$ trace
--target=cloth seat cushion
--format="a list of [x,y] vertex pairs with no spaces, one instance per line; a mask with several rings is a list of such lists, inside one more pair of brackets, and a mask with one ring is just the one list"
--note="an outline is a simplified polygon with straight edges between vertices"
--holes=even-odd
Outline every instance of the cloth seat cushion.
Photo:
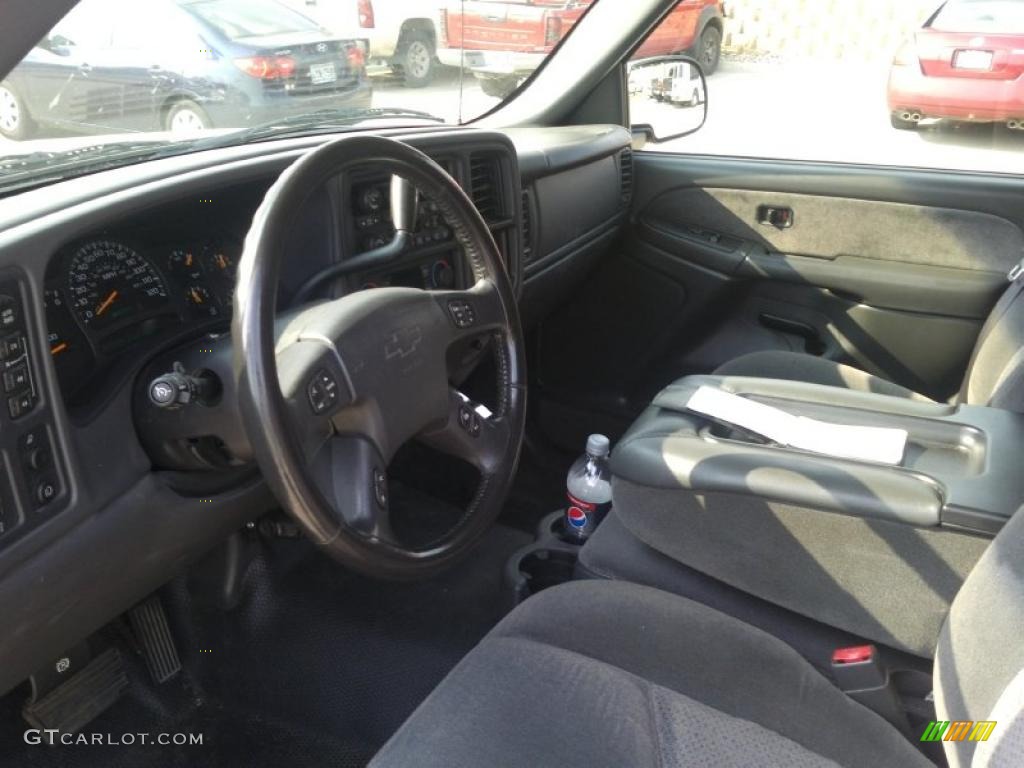
[[808,354],[780,351],[761,351],[747,354],[734,359],[721,366],[715,371],[715,375],[790,380],[839,387],[857,391],[867,392],[929,402],[928,398],[902,386],[847,365]]
[[494,629],[447,677],[373,760],[371,766],[560,766],[781,766],[928,766],[932,765],[892,726],[839,691],[792,649],[762,631],[688,599],[636,584],[583,580],[553,588],[527,600]]

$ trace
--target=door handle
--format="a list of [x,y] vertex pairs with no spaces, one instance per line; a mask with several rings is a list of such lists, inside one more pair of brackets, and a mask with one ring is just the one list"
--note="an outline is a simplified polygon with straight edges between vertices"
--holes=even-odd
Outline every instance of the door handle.
[[774,227],[778,229],[787,229],[793,226],[795,219],[795,214],[792,208],[783,206],[760,205],[757,210],[757,219],[760,224]]

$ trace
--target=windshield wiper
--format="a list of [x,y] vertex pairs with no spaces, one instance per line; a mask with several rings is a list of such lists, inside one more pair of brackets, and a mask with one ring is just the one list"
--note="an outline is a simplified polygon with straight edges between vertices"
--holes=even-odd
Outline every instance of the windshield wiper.
[[196,140],[192,144],[189,150],[194,151],[256,142],[269,139],[319,134],[376,120],[400,118],[408,118],[440,124],[447,123],[444,119],[424,111],[390,107],[354,109],[350,108],[328,109],[282,118],[238,131]]
[[121,142],[89,145],[68,150],[50,151],[37,151],[0,157],[0,196],[94,172],[138,161],[157,158],[165,155],[168,144],[157,139],[143,141]]

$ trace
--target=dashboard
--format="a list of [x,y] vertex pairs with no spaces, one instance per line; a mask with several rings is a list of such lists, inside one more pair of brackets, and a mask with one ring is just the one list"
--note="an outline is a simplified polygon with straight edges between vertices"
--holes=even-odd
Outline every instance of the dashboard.
[[[225,333],[229,329],[236,271],[248,225],[272,178],[245,185],[212,190],[203,197],[144,212],[65,244],[47,265],[44,290],[48,346],[64,400],[76,412],[88,414],[137,369],[138,357],[196,335]],[[278,309],[287,309],[305,281],[327,267],[389,243],[395,233],[390,214],[390,176],[365,174],[333,179],[311,195],[288,243],[288,269],[281,275]],[[355,291],[386,287],[445,289],[467,286],[470,276],[461,247],[433,201],[423,197],[418,204],[415,232],[404,252],[384,268],[367,270],[329,282],[308,299],[336,298]],[[460,178],[488,214],[493,233],[506,254],[514,249],[515,197],[500,191],[503,170],[493,151],[464,159],[442,156],[436,159],[448,173]]]
[[[0,412],[0,452],[7,474],[0,482],[0,610],[10,631],[0,633],[0,691],[6,691],[75,642],[95,631],[246,524],[279,507],[252,464],[233,443],[247,440],[228,407],[238,399],[232,375],[230,326],[235,272],[253,216],[271,183],[295,160],[326,139],[307,136],[147,162],[67,181],[5,199],[0,211],[0,363],[7,407]],[[580,285],[600,243],[624,221],[628,211],[617,160],[630,143],[629,131],[615,126],[586,126],[571,130],[503,132],[447,128],[383,131],[429,154],[462,186],[484,218],[502,254],[521,303],[541,318]],[[329,180],[310,193],[286,243],[276,306],[285,311],[311,278],[390,239],[389,178],[372,172]],[[385,267],[356,272],[322,283],[309,300],[328,299],[388,285],[431,289],[468,287],[473,280],[462,249],[430,200],[421,200],[411,244]],[[155,409],[144,397],[153,375],[167,373],[179,361],[194,371],[205,365],[222,371],[222,404],[196,413]],[[465,349],[451,349],[450,370],[472,370],[487,353],[475,338]],[[165,432],[150,440],[150,428],[160,418]],[[210,458],[225,449],[231,454],[222,465]],[[200,424],[200,432],[184,430],[189,417]]]

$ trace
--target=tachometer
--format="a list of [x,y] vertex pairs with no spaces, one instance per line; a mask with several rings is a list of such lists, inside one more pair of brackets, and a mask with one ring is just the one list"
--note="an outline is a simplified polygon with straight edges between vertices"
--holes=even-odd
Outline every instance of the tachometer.
[[99,331],[123,321],[130,321],[158,309],[167,302],[168,292],[161,276],[147,259],[128,246],[114,241],[104,240],[89,243],[78,250],[69,263],[67,280],[69,301],[74,312],[81,322],[91,330]]

